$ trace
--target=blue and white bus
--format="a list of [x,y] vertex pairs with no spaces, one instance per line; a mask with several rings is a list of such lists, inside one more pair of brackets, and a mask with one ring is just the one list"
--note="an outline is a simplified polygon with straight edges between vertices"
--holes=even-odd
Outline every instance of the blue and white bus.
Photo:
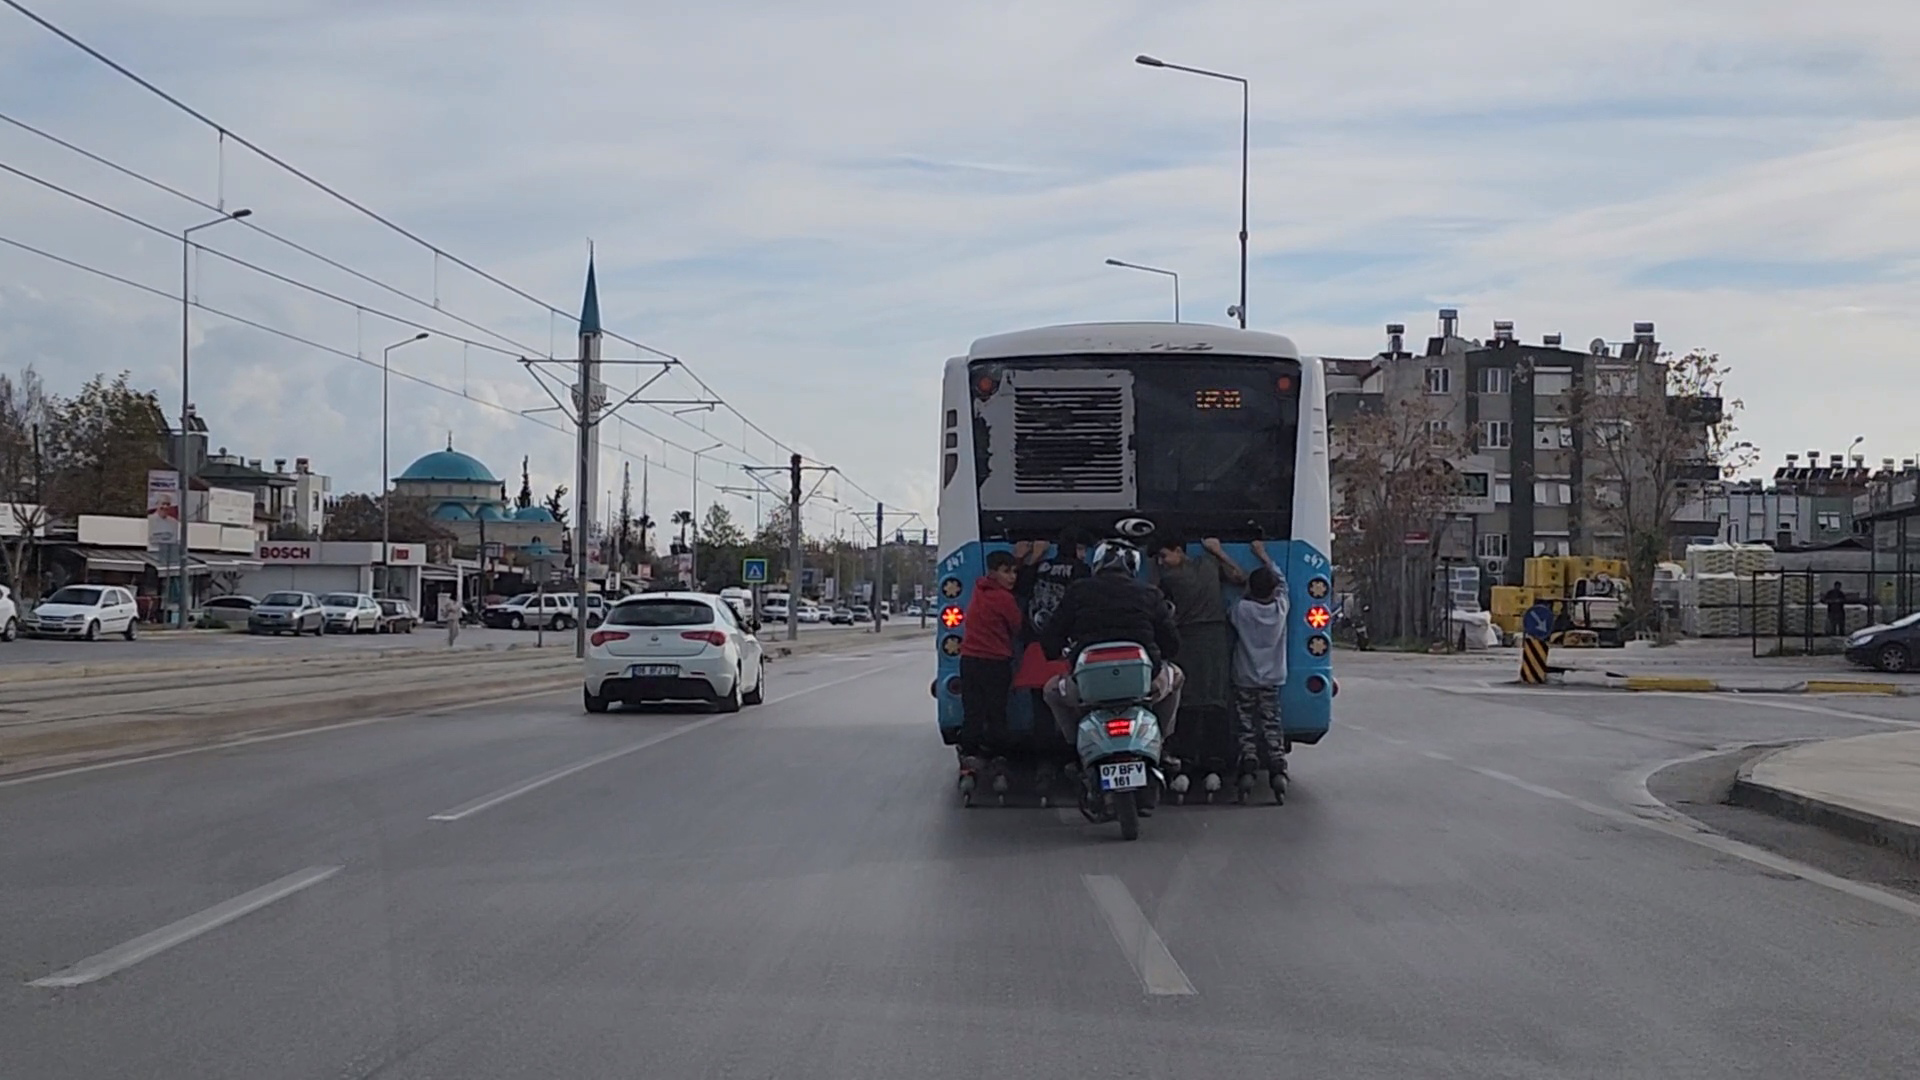
[[[985,337],[945,364],[940,425],[937,674],[933,687],[941,735],[952,745],[963,723],[957,670],[964,610],[989,552],[1077,528],[1098,538],[1129,537],[1146,546],[1154,534],[1170,532],[1194,541],[1214,536],[1243,568],[1256,566],[1248,544],[1259,538],[1288,581],[1291,615],[1287,682],[1282,691],[1283,724],[1291,743],[1312,745],[1329,730],[1335,685],[1331,666],[1331,535],[1325,382],[1321,362],[1281,335],[1200,324],[1111,323],[1054,326]],[[1230,724],[1200,721],[1183,706],[1180,735],[1194,772],[1234,761]],[[1014,692],[1009,721],[1015,734],[1045,732],[1051,726],[1030,692]]]

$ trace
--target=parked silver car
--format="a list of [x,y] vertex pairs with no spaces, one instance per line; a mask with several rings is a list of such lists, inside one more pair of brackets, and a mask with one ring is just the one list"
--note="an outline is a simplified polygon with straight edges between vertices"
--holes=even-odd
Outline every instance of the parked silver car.
[[247,630],[252,634],[311,633],[318,635],[325,633],[325,616],[316,598],[310,593],[295,591],[271,592],[252,607],[247,620]]
[[211,598],[202,604],[202,616],[228,628],[236,629],[249,627],[252,609],[259,603],[254,597],[241,595],[228,595]]

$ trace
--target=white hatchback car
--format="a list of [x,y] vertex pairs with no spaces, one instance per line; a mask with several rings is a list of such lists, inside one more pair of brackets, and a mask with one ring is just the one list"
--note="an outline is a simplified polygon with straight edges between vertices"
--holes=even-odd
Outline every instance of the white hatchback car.
[[611,607],[603,624],[591,633],[584,663],[584,707],[589,713],[604,713],[611,704],[674,700],[699,700],[713,703],[725,713],[764,701],[764,653],[749,624],[742,624],[728,603],[713,593],[661,592],[627,598]]
[[133,595],[124,588],[108,585],[69,585],[58,590],[34,607],[23,621],[23,629],[29,637],[77,638],[92,641],[104,634],[119,633],[128,641],[134,640],[137,633],[138,609]]

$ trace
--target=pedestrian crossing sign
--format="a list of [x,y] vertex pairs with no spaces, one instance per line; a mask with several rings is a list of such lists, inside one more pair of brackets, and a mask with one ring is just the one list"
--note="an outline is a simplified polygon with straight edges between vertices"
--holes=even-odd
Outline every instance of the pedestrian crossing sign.
[[764,584],[768,579],[768,560],[764,558],[748,558],[743,560],[743,579],[746,584]]

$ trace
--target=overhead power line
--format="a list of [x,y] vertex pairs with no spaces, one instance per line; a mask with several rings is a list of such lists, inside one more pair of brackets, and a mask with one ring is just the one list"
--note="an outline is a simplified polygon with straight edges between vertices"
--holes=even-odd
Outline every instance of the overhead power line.
[[[0,0],[35,24],[215,132],[223,142],[229,140],[344,205],[431,253],[437,259],[443,259],[510,293],[571,322],[577,322],[577,315],[538,297],[439,247],[435,244],[221,124],[43,16],[19,0]],[[783,451],[793,452],[793,447],[754,422],[672,354],[618,332],[604,331],[605,335],[665,360],[671,360],[706,394],[745,425]],[[865,488],[849,480],[849,486],[870,495]],[[750,450],[742,446],[741,451],[753,457]]]
[[[381,362],[189,298],[187,303],[196,309],[304,346],[382,371]],[[174,303],[181,303],[181,297],[171,292],[47,250],[1,234],[0,243],[31,254]],[[566,427],[529,416],[522,411],[396,368],[387,368],[391,376],[506,414],[534,425],[572,437],[573,432]],[[650,456],[620,448],[603,448],[629,460],[639,461],[645,458],[649,465],[691,480],[691,473],[672,467]]]

